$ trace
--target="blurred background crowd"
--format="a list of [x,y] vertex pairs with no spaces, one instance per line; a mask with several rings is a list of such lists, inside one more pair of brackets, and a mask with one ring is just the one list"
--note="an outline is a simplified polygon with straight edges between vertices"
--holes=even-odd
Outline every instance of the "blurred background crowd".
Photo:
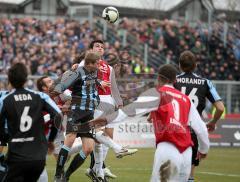
[[[227,36],[227,44],[224,45],[223,41],[219,37],[220,33],[217,26],[212,28],[211,33],[199,22],[196,27],[190,27],[188,23],[183,24],[167,19],[163,20],[147,19],[143,20],[123,18],[118,25],[113,25],[111,28],[115,35],[113,40],[105,42],[105,50],[106,54],[111,53],[115,54],[119,57],[121,65],[121,70],[117,77],[125,77],[132,74],[154,74],[158,67],[145,65],[142,56],[131,52],[131,45],[122,46],[122,36],[124,31],[134,36],[137,43],[148,43],[150,54],[154,56],[163,56],[166,63],[178,64],[178,58],[181,52],[185,50],[192,50],[196,55],[198,63],[198,71],[201,75],[214,80],[240,80],[240,37],[235,37],[231,35]],[[25,18],[15,18],[11,19],[5,18],[0,18],[0,74],[5,74],[10,65],[16,62],[23,62],[28,68],[30,75],[44,75],[57,76],[70,68],[76,56],[88,48],[88,44],[95,39],[103,39],[103,34],[95,28],[91,29],[88,20],[80,24],[78,21],[60,18],[53,21],[43,21],[27,17]],[[240,33],[239,22],[237,22],[236,30]]]

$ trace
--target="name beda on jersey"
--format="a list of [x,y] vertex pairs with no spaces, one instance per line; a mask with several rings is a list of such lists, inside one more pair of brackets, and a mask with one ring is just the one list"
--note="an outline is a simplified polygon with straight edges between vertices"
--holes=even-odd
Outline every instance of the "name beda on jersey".
[[16,101],[21,101],[32,100],[32,98],[30,94],[17,94],[19,95],[14,95],[15,102]]
[[177,78],[177,82],[179,83],[183,83],[192,84],[204,85],[205,80],[201,79],[193,78]]

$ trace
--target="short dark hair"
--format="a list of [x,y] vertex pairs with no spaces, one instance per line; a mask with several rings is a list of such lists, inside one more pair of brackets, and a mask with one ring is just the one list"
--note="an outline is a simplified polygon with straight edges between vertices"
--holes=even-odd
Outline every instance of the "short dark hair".
[[179,65],[181,70],[188,73],[191,72],[193,72],[195,70],[196,66],[196,58],[194,54],[190,51],[183,51],[185,52],[181,53],[179,60]]
[[85,61],[85,65],[87,65],[92,63],[96,63],[98,59],[99,61],[100,57],[98,53],[91,52],[87,52],[84,59]]
[[93,49],[95,43],[99,43],[104,45],[104,42],[101,40],[93,40],[89,45],[89,49]]
[[22,63],[17,63],[13,65],[8,71],[8,79],[11,84],[14,88],[22,88],[27,80],[28,72],[26,66]]
[[177,70],[173,65],[169,64],[166,64],[164,65],[159,68],[158,75],[161,80],[162,81],[166,83],[174,83],[176,79],[177,71]]
[[49,76],[43,76],[41,77],[37,80],[37,86],[38,90],[42,92],[43,90],[43,86],[46,86],[45,82],[43,80]]

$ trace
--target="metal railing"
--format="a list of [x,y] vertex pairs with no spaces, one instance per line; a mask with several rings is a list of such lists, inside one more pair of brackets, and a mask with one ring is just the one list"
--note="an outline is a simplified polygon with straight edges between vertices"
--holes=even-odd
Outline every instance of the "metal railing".
[[[149,76],[147,75],[132,75],[127,78],[118,79],[118,85],[120,92],[125,99],[123,100],[129,100],[130,102],[134,100],[140,94],[150,88],[154,87],[157,83],[157,79],[150,78],[146,78]],[[226,107],[226,113],[240,113],[240,82],[234,81],[212,81],[215,86]],[[36,85],[36,80],[41,76],[29,76],[28,82],[27,83],[27,87],[31,88],[32,89],[37,90]],[[0,89],[4,91],[7,87],[7,75],[0,75]]]

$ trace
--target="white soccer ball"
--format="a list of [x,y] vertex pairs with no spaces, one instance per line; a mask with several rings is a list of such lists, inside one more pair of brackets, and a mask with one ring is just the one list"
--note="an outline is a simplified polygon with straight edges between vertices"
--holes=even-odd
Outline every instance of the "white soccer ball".
[[119,16],[118,10],[114,7],[107,7],[103,10],[102,15],[102,17],[107,21],[110,23],[114,23],[118,20]]

